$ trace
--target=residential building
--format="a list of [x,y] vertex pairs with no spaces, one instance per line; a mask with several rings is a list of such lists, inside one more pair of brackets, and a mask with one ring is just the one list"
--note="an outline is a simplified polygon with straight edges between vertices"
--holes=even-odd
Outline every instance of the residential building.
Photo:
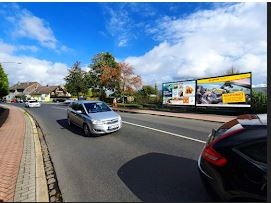
[[22,97],[30,98],[31,93],[35,91],[37,88],[41,86],[38,82],[18,82],[18,83],[14,85],[9,88],[9,93],[6,97],[6,101],[9,102],[16,98],[24,98]]
[[39,86],[35,91],[31,93],[31,98],[42,102],[59,101],[63,101],[71,97],[71,94],[67,92],[64,88],[65,87],[59,86]]

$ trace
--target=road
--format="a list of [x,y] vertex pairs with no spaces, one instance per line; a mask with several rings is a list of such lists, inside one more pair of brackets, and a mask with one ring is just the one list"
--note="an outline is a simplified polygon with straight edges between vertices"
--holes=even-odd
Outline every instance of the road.
[[201,182],[197,168],[197,158],[211,129],[216,128],[222,124],[211,122],[158,116],[142,114],[138,114],[120,113],[124,122],[121,130],[115,133],[97,137],[84,137],[82,131],[76,127],[69,127],[66,118],[66,106],[45,104],[40,108],[27,109],[39,123],[44,134],[56,172],[60,189],[62,193],[64,201],[119,201],[124,202],[137,201],[202,201],[217,201],[214,197],[209,195]]

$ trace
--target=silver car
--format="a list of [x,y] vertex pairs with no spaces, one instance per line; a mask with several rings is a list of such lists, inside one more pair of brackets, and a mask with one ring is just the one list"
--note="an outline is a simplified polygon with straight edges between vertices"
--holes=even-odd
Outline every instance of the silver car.
[[119,130],[122,126],[122,121],[121,117],[102,101],[94,101],[78,100],[80,101],[75,101],[70,104],[67,110],[67,119],[69,125],[73,124],[83,129],[85,136],[94,136],[99,134],[103,134],[113,132]]

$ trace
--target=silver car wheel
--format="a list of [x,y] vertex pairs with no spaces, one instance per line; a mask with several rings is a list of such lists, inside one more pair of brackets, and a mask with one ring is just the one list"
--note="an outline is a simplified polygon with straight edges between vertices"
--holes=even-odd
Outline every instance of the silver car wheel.
[[83,126],[85,136],[89,136],[90,132],[89,134],[89,129],[87,125],[88,124],[84,124],[84,128]]

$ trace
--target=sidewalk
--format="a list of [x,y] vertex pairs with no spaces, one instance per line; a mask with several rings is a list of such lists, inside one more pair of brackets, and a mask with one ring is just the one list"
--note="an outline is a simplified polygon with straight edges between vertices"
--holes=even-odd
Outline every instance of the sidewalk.
[[187,113],[178,113],[161,111],[149,110],[135,109],[121,108],[117,107],[113,107],[113,110],[123,112],[138,113],[143,114],[147,114],[154,115],[171,117],[182,118],[191,119],[202,120],[206,121],[219,122],[224,123],[236,118],[236,116],[219,115],[211,114],[205,114]]
[[[39,145],[39,140],[35,124],[33,120],[29,115],[19,108],[7,105],[0,105],[9,109],[9,114],[7,119],[0,129],[0,201],[10,202],[14,201],[19,202],[25,201],[29,202],[44,201],[48,201],[48,195],[46,182],[44,171],[42,177],[42,170],[39,169],[44,166],[43,165],[41,154],[41,149]],[[41,192],[42,190],[46,192]]]

